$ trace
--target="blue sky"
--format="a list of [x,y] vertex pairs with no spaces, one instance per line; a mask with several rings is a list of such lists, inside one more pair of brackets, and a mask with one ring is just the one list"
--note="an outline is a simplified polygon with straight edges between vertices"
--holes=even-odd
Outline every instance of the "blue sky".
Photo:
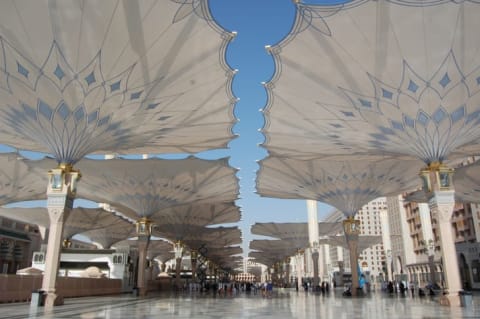
[[[228,150],[222,150],[198,154],[202,158],[217,158],[229,156],[231,165],[239,169],[241,199],[237,203],[242,209],[242,221],[239,225],[242,231],[244,240],[243,248],[246,254],[248,248],[248,241],[253,238],[250,232],[250,227],[256,222],[307,222],[306,200],[287,200],[263,198],[255,194],[255,180],[258,167],[257,162],[266,156],[267,152],[258,145],[265,139],[260,131],[264,124],[263,114],[259,110],[266,106],[267,98],[265,90],[261,83],[269,80],[274,72],[274,65],[272,57],[265,51],[265,45],[274,45],[287,35],[294,21],[295,7],[292,0],[209,0],[211,11],[218,24],[227,30],[237,32],[237,36],[230,44],[227,51],[227,61],[232,68],[239,70],[233,81],[233,89],[235,96],[240,99],[235,108],[235,114],[239,121],[234,128],[234,132],[240,136],[231,142]],[[319,219],[331,212],[333,208],[327,205],[319,203]],[[77,201],[76,205],[87,206],[85,202]]]
[[[239,173],[242,199],[237,202],[242,208],[242,220],[241,227],[245,241],[244,250],[248,247],[248,241],[252,238],[250,234],[250,226],[256,222],[306,222],[307,218],[306,204],[304,200],[287,200],[263,198],[255,194],[255,179],[258,166],[256,161],[265,157],[267,152],[257,145],[264,140],[263,134],[258,131],[264,124],[263,114],[258,110],[263,108],[268,100],[264,87],[260,84],[269,80],[274,72],[273,58],[265,51],[265,45],[273,45],[279,42],[287,35],[293,24],[295,15],[295,7],[292,0],[210,0],[212,14],[218,23],[227,30],[237,32],[237,36],[230,44],[227,51],[227,61],[232,68],[239,70],[234,79],[233,86],[234,94],[240,99],[235,108],[235,114],[240,121],[233,130],[240,135],[237,139],[231,142],[229,152],[231,165],[240,168]],[[318,204],[319,218],[330,212],[334,208],[324,204]]]

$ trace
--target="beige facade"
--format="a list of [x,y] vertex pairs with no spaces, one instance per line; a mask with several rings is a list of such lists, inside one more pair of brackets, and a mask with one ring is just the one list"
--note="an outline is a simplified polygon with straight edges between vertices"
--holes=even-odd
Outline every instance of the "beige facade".
[[0,273],[7,274],[14,274],[19,269],[25,268],[30,266],[32,262],[33,251],[40,249],[41,237],[37,226],[31,225],[5,218],[0,217]]
[[[403,196],[389,198],[389,213],[390,227],[403,219],[408,226],[407,231],[403,233],[401,241],[409,243],[412,248],[409,256],[404,251],[405,261],[402,265],[409,280],[413,281],[420,287],[424,286],[431,282],[435,282],[441,287],[445,285],[439,237],[438,221],[431,214],[427,204],[403,201]],[[464,289],[480,289],[480,247],[478,231],[480,227],[479,221],[480,211],[478,204],[469,204],[455,203],[451,221],[462,283]],[[397,275],[393,278],[399,278],[397,268]],[[392,241],[398,241],[401,239],[392,239]]]
[[[361,221],[361,234],[366,235],[381,236],[382,232],[380,212],[387,208],[386,197],[380,197],[363,206],[357,213],[355,217]],[[377,244],[361,252],[359,258],[359,263],[363,270],[368,271],[373,278],[378,278],[383,271],[382,259],[384,258],[384,253],[383,244]]]

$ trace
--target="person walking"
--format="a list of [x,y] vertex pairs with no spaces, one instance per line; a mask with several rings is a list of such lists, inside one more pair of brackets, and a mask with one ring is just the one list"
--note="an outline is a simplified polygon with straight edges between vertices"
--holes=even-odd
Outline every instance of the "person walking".
[[415,290],[415,285],[412,280],[411,282],[410,280],[409,285],[409,289],[411,292],[411,297],[414,298]]

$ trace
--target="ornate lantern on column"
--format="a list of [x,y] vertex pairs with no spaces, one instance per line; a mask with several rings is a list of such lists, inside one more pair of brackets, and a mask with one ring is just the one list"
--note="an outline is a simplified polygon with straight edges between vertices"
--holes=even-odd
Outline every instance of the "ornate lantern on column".
[[430,163],[427,167],[420,171],[420,176],[422,180],[423,184],[423,188],[424,192],[428,194],[434,191],[442,190],[441,191],[449,190],[453,190],[453,184],[452,179],[454,170],[448,167],[443,164],[438,162],[433,162],[435,163]]
[[142,236],[150,236],[152,232],[152,229],[153,225],[151,219],[150,221],[147,217],[143,217],[136,222],[136,229],[137,235]]
[[70,239],[64,239],[62,244],[63,248],[71,248],[72,244],[72,243]]
[[80,172],[78,170],[74,170],[72,164],[61,164],[56,168],[48,171],[49,179],[49,191],[54,193],[59,192],[64,192],[64,186],[68,187],[67,191],[74,195],[76,193],[77,183],[80,180],[81,176]]
[[177,259],[182,258],[183,254],[184,247],[181,241],[178,241],[174,243],[173,248],[175,254],[175,258]]
[[345,234],[348,235],[359,235],[360,233],[360,220],[356,220],[352,217],[349,217],[343,221],[343,225]]
[[64,172],[62,168],[58,167],[59,168],[52,169],[48,172],[49,178],[49,185],[52,191],[62,191],[64,183]]
[[191,250],[190,254],[191,262],[194,263],[197,261],[198,256],[198,252],[194,250]]

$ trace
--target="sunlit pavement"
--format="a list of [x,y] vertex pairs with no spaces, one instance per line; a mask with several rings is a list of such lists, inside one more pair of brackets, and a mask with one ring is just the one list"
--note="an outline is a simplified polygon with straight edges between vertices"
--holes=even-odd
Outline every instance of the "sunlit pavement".
[[380,292],[373,293],[366,297],[351,298],[342,296],[340,291],[323,295],[301,291],[276,289],[272,297],[266,298],[259,295],[240,293],[234,296],[193,293],[169,294],[152,294],[143,298],[138,298],[129,294],[107,297],[72,298],[65,300],[65,305],[56,307],[52,313],[46,314],[43,307],[31,307],[29,303],[0,304],[0,318],[79,318],[86,319],[109,318],[113,319],[148,318],[254,318],[258,319],[269,318],[281,319],[286,318],[333,318],[337,319],[350,318],[387,318],[391,319],[402,318],[480,318],[480,292],[473,293],[472,304],[465,307],[447,307],[439,305],[438,301],[429,297],[420,298],[402,297],[395,295],[391,296]]

